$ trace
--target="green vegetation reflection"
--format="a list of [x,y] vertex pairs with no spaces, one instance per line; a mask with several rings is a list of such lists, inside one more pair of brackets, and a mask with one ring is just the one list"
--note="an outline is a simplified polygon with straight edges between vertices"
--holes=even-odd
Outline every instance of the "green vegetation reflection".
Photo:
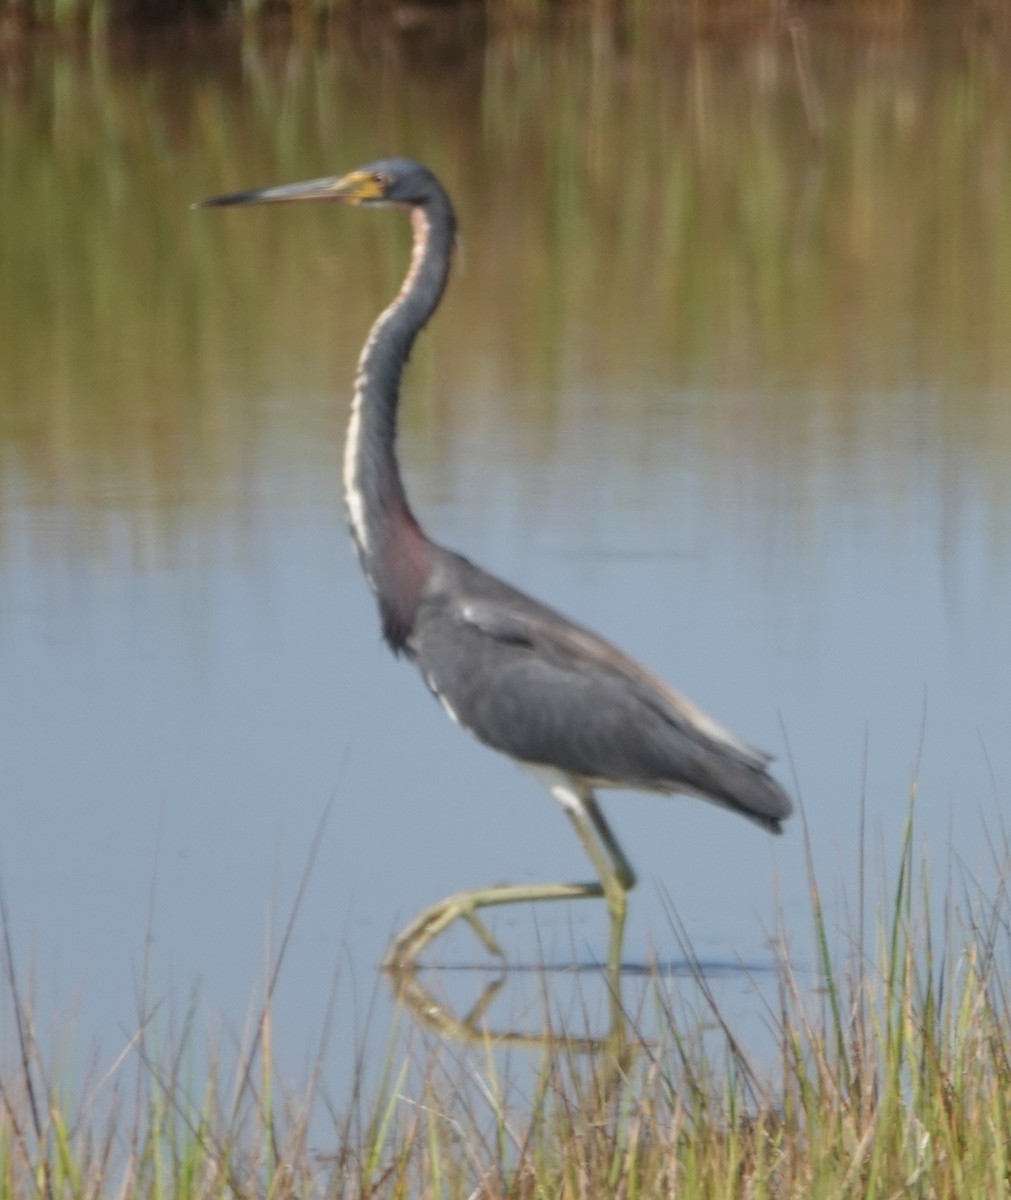
[[[858,474],[869,455],[908,456],[912,412],[921,452],[954,459],[964,449],[983,465],[995,511],[1006,508],[1011,422],[1011,207],[1011,85],[985,46],[815,39],[804,71],[788,35],[687,42],[632,32],[632,47],[589,26],[545,35],[508,33],[406,48],[394,34],[371,54],[339,31],[324,46],[246,40],[201,59],[40,50],[0,80],[0,392],[0,504],[9,504],[12,479],[35,503],[111,512],[167,534],[182,508],[221,515],[238,505],[267,438],[338,442],[359,339],[402,275],[409,235],[323,209],[281,223],[258,216],[209,224],[189,212],[190,201],[218,190],[314,176],[396,149],[429,161],[449,184],[461,216],[464,256],[442,311],[414,358],[404,416],[413,464],[443,466],[461,442],[476,456],[550,457],[577,394],[582,415],[636,437],[613,446],[643,472],[669,472],[650,452],[652,426],[662,418],[689,423],[703,460],[725,458],[747,473],[773,472],[803,496],[826,461],[841,476]],[[910,483],[899,468],[891,485],[898,500]],[[386,97],[363,114],[362,95]],[[722,396],[699,411],[696,396]],[[124,496],[143,501],[123,514]]]

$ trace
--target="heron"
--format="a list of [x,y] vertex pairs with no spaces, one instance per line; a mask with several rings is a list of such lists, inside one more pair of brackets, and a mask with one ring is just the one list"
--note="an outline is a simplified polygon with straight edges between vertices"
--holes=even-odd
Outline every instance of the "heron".
[[697,795],[778,834],[793,805],[769,769],[771,757],[745,743],[610,642],[428,537],[411,508],[399,470],[396,447],[401,378],[416,339],[435,312],[445,291],[456,240],[456,217],[450,197],[434,173],[410,158],[376,160],[345,175],[216,196],[194,207],[219,207],[315,201],[398,209],[408,214],[414,234],[410,263],[398,294],[373,323],[358,359],[343,461],[343,486],[350,532],[363,571],[378,603],[383,638],[393,653],[411,661],[451,719],[481,742],[532,771],[564,809],[598,876],[593,882],[502,885],[456,893],[422,911],[393,941],[386,965],[410,964],[430,941],[459,918],[468,921],[490,952],[502,956],[501,947],[477,915],[482,908],[512,903],[583,898],[604,899],[611,918],[610,960],[619,956],[629,891],[637,877],[598,803],[597,791],[610,788]]

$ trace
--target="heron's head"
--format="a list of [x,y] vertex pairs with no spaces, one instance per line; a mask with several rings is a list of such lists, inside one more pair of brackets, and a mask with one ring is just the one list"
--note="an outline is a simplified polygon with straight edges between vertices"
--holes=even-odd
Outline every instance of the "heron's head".
[[200,202],[193,207],[205,207],[314,200],[336,202],[355,205],[391,205],[409,207],[424,205],[442,191],[438,182],[429,170],[414,160],[399,157],[375,161],[342,176],[317,179],[304,182],[218,196]]

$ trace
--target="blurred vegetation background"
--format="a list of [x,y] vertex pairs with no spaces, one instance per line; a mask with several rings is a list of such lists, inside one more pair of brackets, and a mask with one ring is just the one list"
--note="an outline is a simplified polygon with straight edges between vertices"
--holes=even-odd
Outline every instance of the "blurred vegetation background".
[[463,13],[471,20],[522,20],[559,12],[580,12],[622,21],[648,16],[692,28],[736,28],[756,21],[787,21],[800,15],[855,23],[871,28],[898,28],[935,19],[941,10],[954,14],[967,25],[1008,30],[1011,18],[1007,0],[843,0],[0,0],[0,40],[10,40],[31,27],[94,29],[110,25],[129,26],[286,16],[300,20],[333,16],[351,17],[390,16],[397,24],[416,25]]
[[[1007,491],[1011,384],[1011,85],[1004,42],[993,32],[953,37],[950,28],[858,38],[771,26],[742,37],[684,38],[666,26],[633,20],[620,32],[606,19],[480,32],[456,26],[366,33],[348,24],[271,36],[134,35],[65,46],[37,42],[0,71],[0,512],[10,485],[55,505],[113,504],[124,494],[171,506],[183,496],[209,503],[256,464],[258,396],[316,395],[327,414],[326,438],[339,446],[348,370],[370,320],[399,284],[409,240],[399,223],[340,221],[325,207],[296,214],[245,213],[211,221],[188,205],[213,192],[321,175],[397,150],[429,161],[450,187],[462,220],[461,270],[412,368],[406,419],[421,453],[445,464],[449,446],[483,426],[523,440],[524,455],[549,455],[565,392],[630,435],[653,419],[637,407],[703,385],[741,399],[738,424],[703,420],[783,481],[833,461],[843,476],[871,453],[914,464],[918,429],[948,464],[960,446],[991,467],[995,497]],[[270,408],[270,419],[300,429],[312,404]],[[760,413],[748,407],[747,395],[764,395]]]

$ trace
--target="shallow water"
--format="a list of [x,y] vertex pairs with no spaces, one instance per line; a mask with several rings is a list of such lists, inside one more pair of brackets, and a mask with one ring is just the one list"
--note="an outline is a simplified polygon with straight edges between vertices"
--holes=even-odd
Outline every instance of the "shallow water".
[[[873,861],[894,862],[915,779],[918,833],[939,865],[954,850],[983,875],[1010,776],[1011,581],[1011,210],[1010,93],[1000,48],[970,28],[860,34],[798,25],[731,35],[579,22],[547,30],[332,31],[317,41],[174,46],[162,39],[77,51],[27,47],[0,72],[0,745],[5,786],[0,870],[16,949],[45,1025],[74,1013],[80,1041],[110,1058],[137,1022],[139,979],[183,1008],[194,983],[209,1019],[240,1029],[257,997],[324,811],[332,803],[276,994],[275,1045],[292,1075],[313,1055],[337,973],[330,1090],[337,1100],[370,1002],[381,1042],[388,1009],[370,998],[389,935],[423,905],[463,886],[583,877],[587,866],[563,816],[532,780],[459,734],[408,668],[388,656],[346,536],[339,489],[341,438],[358,345],[406,267],[408,229],[396,215],[342,211],[190,212],[190,202],[223,190],[318,176],[394,151],[428,160],[455,195],[462,227],[462,268],[410,368],[400,447],[415,508],[433,535],[615,639],[744,737],[776,754],[781,778],[801,795],[833,933],[851,918],[862,823]],[[630,904],[626,962],[683,964],[672,907],[702,960],[719,969],[733,1017],[761,1043],[755,988],[780,923],[801,964],[813,962],[800,820],[779,840],[697,802],[615,794],[605,808],[642,881]],[[598,905],[497,913],[492,924],[518,962],[589,963],[604,955],[607,925]],[[476,958],[466,930],[440,947],[446,961]],[[507,1020],[530,1006],[507,989],[496,1003]],[[465,996],[461,973],[439,983]]]

